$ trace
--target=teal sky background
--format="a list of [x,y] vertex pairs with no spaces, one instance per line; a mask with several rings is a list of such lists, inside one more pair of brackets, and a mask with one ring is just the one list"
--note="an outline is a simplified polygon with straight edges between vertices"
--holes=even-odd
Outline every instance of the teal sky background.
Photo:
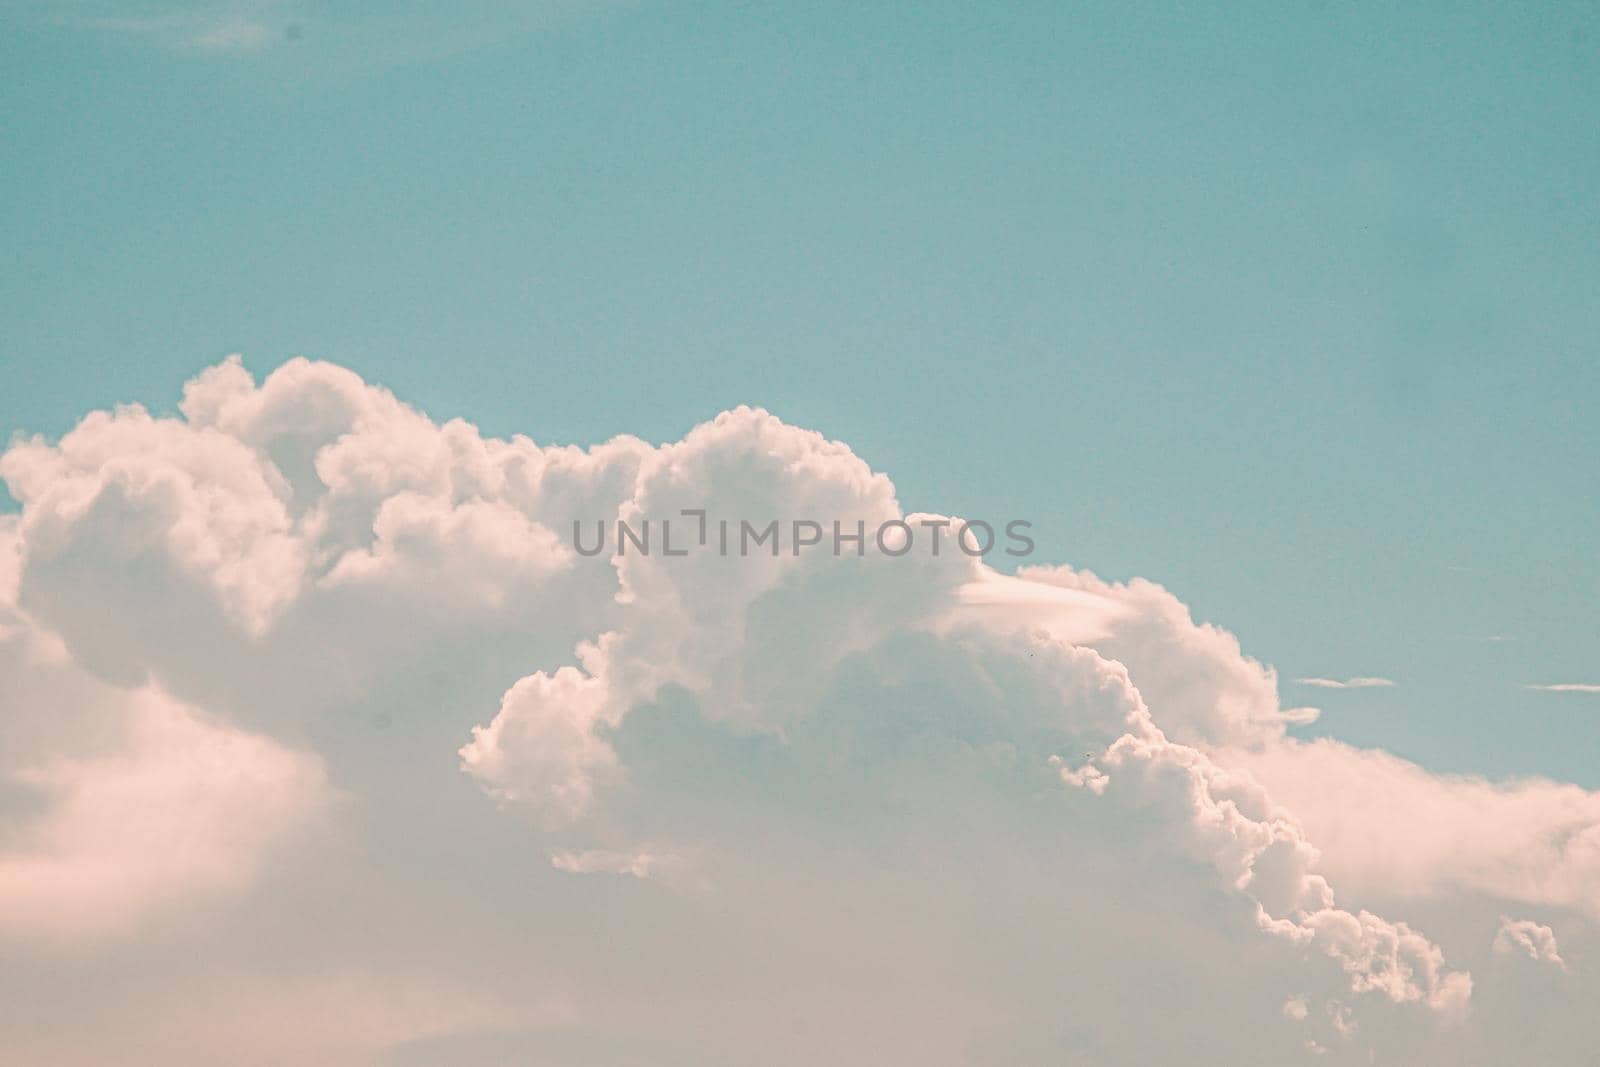
[[[1039,559],[1160,581],[1281,673],[1285,703],[1322,706],[1321,732],[1398,752],[1439,770],[1550,775],[1600,787],[1600,694],[1532,692],[1530,683],[1600,683],[1600,503],[1600,424],[1600,11],[1590,5],[1261,5],[679,4],[525,6],[509,17],[495,5],[146,5],[0,5],[0,431],[60,434],[87,410],[129,400],[170,411],[186,378],[235,351],[259,377],[297,353],[342,362],[439,418],[461,414],[488,432],[591,444],[623,431],[666,441],[725,407],[748,402],[844,441],[895,481],[906,507],[1036,523]],[[1395,688],[1330,691],[1296,684],[1306,676],[1386,676]]]

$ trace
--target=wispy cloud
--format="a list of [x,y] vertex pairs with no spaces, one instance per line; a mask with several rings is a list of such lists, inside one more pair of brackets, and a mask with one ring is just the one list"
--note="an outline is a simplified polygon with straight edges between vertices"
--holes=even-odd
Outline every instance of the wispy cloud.
[[193,47],[208,51],[255,51],[284,38],[285,30],[275,30],[262,23],[248,20],[232,20],[198,32],[189,39],[188,44]]
[[80,21],[82,26],[101,32],[144,39],[172,48],[214,53],[246,53],[260,51],[293,35],[297,28],[291,24],[269,24],[268,20],[258,17],[208,11],[202,7],[191,10],[178,10],[129,16],[88,17]]
[[676,866],[679,862],[677,857],[644,851],[624,852],[605,850],[560,851],[550,855],[551,865],[557,870],[577,874],[606,873],[629,875],[641,879],[647,879],[659,874],[663,868]]
[[266,59],[298,69],[359,73],[471,51],[628,4],[629,0],[547,0],[523,4],[508,4],[483,0],[460,0],[443,8],[409,4],[380,6],[361,19],[295,0],[154,0],[130,10],[130,5],[109,0],[83,0],[67,14],[40,3],[26,10],[32,18],[194,57]]
[[1335,689],[1378,688],[1395,687],[1396,683],[1390,679],[1380,677],[1358,676],[1342,680],[1333,678],[1317,677],[1301,678],[1297,680],[1301,684],[1320,688]]
[[1549,692],[1571,692],[1600,694],[1600,684],[1582,683],[1558,683],[1556,684],[1530,684],[1525,687],[1531,690]]

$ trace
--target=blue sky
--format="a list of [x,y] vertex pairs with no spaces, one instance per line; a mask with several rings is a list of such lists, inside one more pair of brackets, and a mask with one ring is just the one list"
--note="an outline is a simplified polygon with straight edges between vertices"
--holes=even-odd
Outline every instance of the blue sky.
[[[1323,706],[1320,730],[1448,770],[1544,774],[1600,786],[1600,694],[1531,692],[1529,683],[1600,683],[1595,337],[1600,273],[1600,21],[1584,7],[1234,5],[1217,13],[1156,6],[1011,7],[1003,20],[974,5],[547,5],[510,20],[479,4],[445,22],[412,5],[123,6],[0,6],[0,92],[7,148],[0,166],[0,429],[60,434],[87,409],[135,400],[169,410],[185,378],[236,350],[259,376],[296,353],[342,362],[429,412],[548,442],[673,438],[725,407],[748,402],[842,440],[894,480],[908,508],[1033,519],[1043,559],[1162,582],[1282,673],[1285,702]],[[1321,691],[1295,677],[1390,677],[1395,687]]]

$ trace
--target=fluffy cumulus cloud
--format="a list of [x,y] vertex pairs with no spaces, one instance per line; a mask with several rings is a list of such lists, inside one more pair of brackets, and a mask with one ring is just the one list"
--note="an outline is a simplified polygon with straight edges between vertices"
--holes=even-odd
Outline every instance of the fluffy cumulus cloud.
[[1497,953],[1518,955],[1564,968],[1565,964],[1560,955],[1555,936],[1550,927],[1528,920],[1515,920],[1502,915],[1500,928],[1495,937],[1493,948]]
[[[1282,705],[1275,673],[1153,581],[1113,583],[1065,565],[999,571],[952,540],[961,517],[903,514],[891,482],[842,445],[751,408],[726,412],[664,446],[624,437],[588,449],[485,437],[464,420],[436,421],[341,367],[295,359],[258,383],[235,358],[197,375],[173,417],[130,407],[90,414],[61,440],[16,439],[0,465],[20,512],[0,520],[0,923],[0,1030],[37,1063],[210,1062],[440,1063],[1329,1062],[1563,1062],[1600,1037],[1578,1005],[1596,992],[1584,964],[1600,914],[1600,796],[1562,783],[1444,777],[1385,753],[1292,735],[1316,711]],[[774,521],[780,543],[742,551],[740,524]],[[912,532],[918,549],[894,556],[872,542],[885,527]],[[652,551],[617,551],[618,523],[652,534]],[[609,537],[598,554],[573,541],[574,523]],[[820,541],[796,552],[800,522]]]

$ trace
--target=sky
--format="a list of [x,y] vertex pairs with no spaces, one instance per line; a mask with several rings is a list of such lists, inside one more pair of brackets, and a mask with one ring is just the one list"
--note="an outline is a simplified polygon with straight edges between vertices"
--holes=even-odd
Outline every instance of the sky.
[[515,20],[477,4],[447,18],[414,6],[11,6],[0,61],[9,148],[3,167],[4,430],[60,434],[85,410],[134,400],[168,410],[191,373],[235,351],[264,373],[295,354],[341,361],[432,413],[550,442],[596,443],[624,430],[662,441],[742,402],[843,439],[895,479],[909,505],[1030,518],[1051,555],[1111,576],[1152,575],[1243,635],[1288,677],[1385,675],[1394,691],[1326,694],[1326,729],[1461,771],[1560,774],[1600,785],[1596,703],[1530,691],[1524,685],[1596,681],[1597,583],[1595,280],[1600,274],[1600,149],[1594,129],[1600,27],[1582,6],[1230,5],[1226,12],[1147,5],[1017,5],[998,18],[964,5],[531,5]]
[[[1032,522],[1040,564],[1065,564],[1088,591],[1165,619],[1166,608],[1080,577],[1158,582],[1197,620],[1236,634],[1244,655],[1277,671],[1271,712],[1312,705],[1320,716],[1284,715],[1262,782],[1288,796],[1314,738],[1408,762],[1383,789],[1436,788],[1452,774],[1600,788],[1599,466],[1600,18],[1584,5],[1091,5],[595,3],[500,4],[0,3],[0,434],[49,448],[91,412],[135,402],[192,430],[208,419],[262,462],[291,465],[251,417],[178,413],[186,382],[205,380],[218,395],[337,396],[354,411],[380,386],[432,420],[426,432],[398,416],[367,432],[420,438],[461,417],[488,441],[524,433],[540,446],[597,446],[623,433],[663,447],[743,404],[839,442],[891,482],[899,510]],[[260,833],[261,850],[322,810],[320,795],[395,775],[328,724],[284,726],[257,706],[230,708],[225,681],[135,631],[84,629],[72,566],[128,593],[108,617],[137,619],[167,594],[117,569],[115,539],[46,491],[66,470],[31,446],[13,451],[6,504],[20,553],[15,609],[67,643],[77,687],[152,685],[131,715],[186,737],[214,713],[244,732],[230,741],[265,780],[308,783]],[[383,509],[310,496],[287,465],[289,522],[328,507],[328,529],[280,531],[200,583],[234,627],[287,633],[269,654],[230,649],[220,661],[251,677],[370,608],[316,600],[297,566],[333,582],[332,551],[383,555],[338,525]],[[470,690],[489,701],[428,736],[452,756],[521,678],[555,677],[594,630],[551,637],[526,664],[498,645]],[[527,785],[514,742],[492,731],[462,779],[501,801]],[[210,868],[150,875],[152,901],[174,886],[244,893],[246,860],[228,851]],[[610,696],[563,696],[601,719],[664,697],[624,666]],[[506,517],[420,518],[398,506],[386,521],[472,542]],[[1257,735],[1176,728],[1150,700],[1156,723],[1214,758]],[[573,867],[605,867],[638,845],[588,841],[553,849]],[[1344,843],[1363,834],[1296,796],[1307,834]],[[725,695],[715,659],[682,685],[708,709]],[[1406,919],[1429,875],[1371,891]],[[1482,894],[1511,908],[1585,906],[1553,890],[1505,903],[1498,881]],[[584,791],[599,750],[582,747],[560,789]],[[66,464],[109,479],[106,456],[88,444]],[[365,715],[385,700],[360,679],[340,682]],[[542,566],[493,555],[545,597]],[[468,998],[439,1030],[501,1011]],[[1333,858],[1346,882],[1368,892],[1362,863]],[[321,412],[309,437],[328,445],[340,420]],[[254,384],[213,369],[238,352]],[[1478,905],[1447,900],[1447,933]],[[735,828],[696,826],[734,852]],[[660,665],[652,646],[617,660]],[[316,1000],[315,984],[272,994]],[[1508,926],[1513,951],[1536,935]]]

